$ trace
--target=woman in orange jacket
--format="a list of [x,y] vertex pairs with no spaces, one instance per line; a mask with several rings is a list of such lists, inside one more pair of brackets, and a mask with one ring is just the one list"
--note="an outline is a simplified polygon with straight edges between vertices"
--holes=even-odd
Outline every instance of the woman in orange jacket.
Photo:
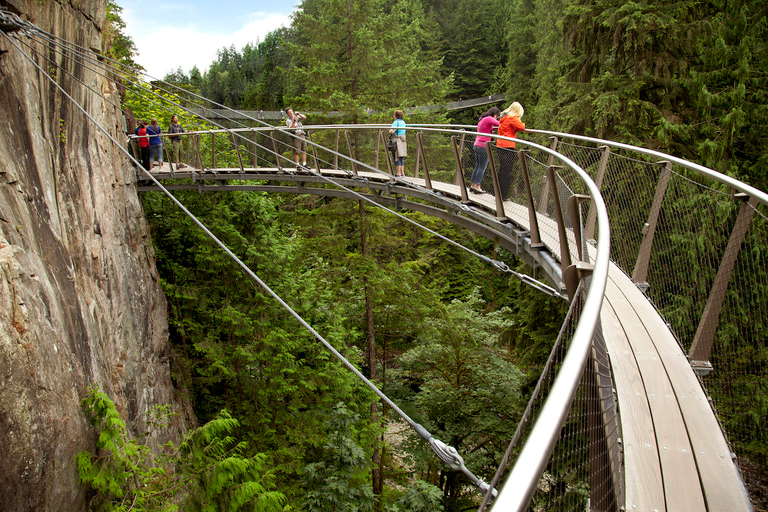
[[[512,182],[513,170],[516,166],[517,159],[517,155],[514,150],[515,146],[515,142],[499,138],[496,142],[496,147],[499,164],[499,182],[503,201],[508,199]],[[502,113],[498,130],[498,135],[511,138],[515,138],[518,132],[525,131],[525,125],[521,120],[524,110],[520,103],[514,102],[506,109]]]

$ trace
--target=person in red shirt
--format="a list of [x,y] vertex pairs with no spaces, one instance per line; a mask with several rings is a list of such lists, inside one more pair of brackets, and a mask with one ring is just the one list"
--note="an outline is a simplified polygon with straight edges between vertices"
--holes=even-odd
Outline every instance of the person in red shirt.
[[[499,165],[498,176],[503,201],[508,199],[513,175],[513,170],[517,165],[517,155],[514,150],[515,146],[515,142],[501,138],[496,139],[496,148]],[[503,111],[500,120],[498,131],[499,136],[511,138],[516,138],[517,133],[525,130],[525,125],[521,120],[524,110],[520,103],[514,102],[508,108]]]
[[150,170],[150,157],[149,138],[147,135],[146,125],[143,121],[139,121],[139,125],[135,134],[139,136],[138,141],[140,150],[142,166],[148,171]]

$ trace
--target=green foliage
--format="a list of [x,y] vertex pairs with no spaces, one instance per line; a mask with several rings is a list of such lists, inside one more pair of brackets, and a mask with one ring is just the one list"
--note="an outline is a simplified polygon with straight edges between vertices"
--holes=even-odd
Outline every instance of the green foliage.
[[126,26],[120,15],[122,8],[113,0],[107,0],[107,10],[105,27],[102,33],[102,46],[106,55],[117,62],[122,66],[121,71],[134,77],[145,69],[135,62],[134,58],[137,54],[137,49],[133,40],[123,32]]
[[[418,420],[438,439],[456,448],[463,456],[467,465],[482,473],[492,473],[522,411],[523,400],[520,394],[523,374],[509,362],[509,357],[499,342],[499,336],[508,324],[509,310],[503,309],[483,315],[479,293],[475,292],[464,301],[455,300],[428,320],[415,345],[399,358],[404,370],[401,379],[410,388],[417,388],[415,395],[403,397],[413,401]],[[457,510],[471,502],[462,473],[443,468],[444,479],[442,485],[448,510]]]
[[257,455],[251,458],[243,455],[248,446],[229,435],[239,424],[225,410],[208,423],[186,434],[177,447],[169,441],[158,454],[145,443],[152,430],[163,430],[167,425],[168,407],[159,407],[148,423],[148,432],[137,438],[131,437],[114,404],[106,394],[93,387],[82,401],[90,422],[100,431],[96,445],[97,453],[81,452],[76,458],[80,480],[96,492],[89,505],[92,510],[120,511],[125,510],[150,511],[197,510],[206,511],[235,511],[247,506],[262,511],[281,511],[285,500],[282,494],[272,490],[273,479],[270,473],[264,470],[264,455]]
[[358,512],[372,512],[374,508],[374,498],[370,482],[368,467],[370,463],[370,455],[366,452],[359,431],[361,424],[360,416],[349,411],[342,402],[334,406],[326,423],[329,438],[319,452],[319,461],[308,464],[304,467],[303,486],[307,492],[302,506],[309,512],[341,511]]
[[398,0],[393,4],[377,0],[346,2],[338,0],[304,0],[294,17],[293,27],[298,37],[288,45],[292,58],[291,76],[302,88],[299,103],[305,108],[328,112],[334,110],[346,112],[355,120],[367,108],[387,112],[388,119],[393,108],[415,105],[427,105],[442,101],[452,80],[440,77],[440,60],[429,55],[423,48],[428,39],[425,29],[425,16],[420,2],[411,0]]

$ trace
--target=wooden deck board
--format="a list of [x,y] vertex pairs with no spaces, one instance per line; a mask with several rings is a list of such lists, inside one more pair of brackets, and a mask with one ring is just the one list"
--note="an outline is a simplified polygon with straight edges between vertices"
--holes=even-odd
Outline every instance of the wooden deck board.
[[631,349],[626,332],[610,303],[606,303],[601,311],[601,323],[614,374],[619,410],[622,417],[622,436],[625,466],[625,497],[627,510],[656,510],[660,512],[666,510],[660,460],[657,448],[653,421],[641,373]]
[[[625,297],[614,281],[615,276],[609,276],[604,300],[615,311],[625,333],[629,334],[627,340],[635,357],[642,378],[645,394],[649,405],[656,439],[655,444],[658,450],[666,502],[668,510],[705,510],[705,503],[685,422],[664,364],[652,339],[660,334],[656,332],[650,332],[632,305]],[[632,462],[625,459],[628,471],[630,467],[641,469],[636,466],[628,466]],[[627,508],[633,505],[630,495],[627,499]],[[615,376],[620,373],[620,369],[614,369]]]
[[737,469],[731,458],[731,453],[707,398],[685,355],[667,326],[647,299],[624,273],[612,273],[609,278],[642,320],[646,330],[655,335],[651,336],[655,349],[665,367],[666,372],[680,408],[704,494],[708,511],[751,511],[751,506]]

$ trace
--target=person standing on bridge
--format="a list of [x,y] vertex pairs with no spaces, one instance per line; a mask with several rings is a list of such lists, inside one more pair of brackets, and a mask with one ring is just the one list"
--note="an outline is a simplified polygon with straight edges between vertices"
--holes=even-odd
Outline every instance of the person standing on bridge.
[[[509,196],[510,188],[512,183],[513,171],[516,163],[515,142],[503,139],[497,139],[496,144],[496,148],[499,164],[499,169],[498,174],[501,191],[502,199],[507,200]],[[506,109],[501,114],[500,122],[498,130],[498,135],[516,139],[516,134],[525,130],[525,124],[521,121],[524,111],[522,105],[518,102],[514,102]]]
[[171,151],[170,156],[172,163],[177,163],[177,168],[182,168],[186,165],[180,162],[181,142],[181,134],[185,131],[182,126],[178,122],[178,117],[174,114],[171,118],[171,123],[168,129],[169,138],[171,143]]
[[[475,163],[471,178],[470,192],[479,194],[484,192],[481,188],[481,184],[488,161],[488,155],[486,147],[487,142],[491,140],[491,137],[483,135],[478,135],[474,143]],[[477,127],[478,134],[491,134],[494,128],[499,127],[499,125],[500,108],[493,106],[480,117]]]
[[[302,121],[306,119],[306,116],[298,112],[294,112],[292,108],[289,108],[285,111],[288,117],[286,120],[286,126],[290,129],[292,129],[292,144],[294,159],[298,170],[302,170],[302,167],[306,169],[306,155],[307,145],[304,131]],[[299,164],[299,158],[301,155],[301,167]]]
[[162,133],[161,129],[158,124],[157,120],[153,118],[150,123],[150,125],[146,127],[147,134],[150,135],[149,141],[150,155],[150,163],[157,162],[156,164],[161,168],[163,163],[162,150],[162,141],[159,135]]
[[396,176],[400,177],[404,177],[404,161],[407,156],[406,132],[405,128],[406,124],[403,119],[405,113],[399,109],[394,112],[395,119],[389,132],[396,144],[396,147],[394,153],[394,163],[396,171]]
[[151,171],[150,162],[150,158],[149,139],[147,135],[146,125],[143,121],[139,121],[136,131],[136,135],[138,136],[138,142],[140,150],[140,157],[143,168],[147,171]]

